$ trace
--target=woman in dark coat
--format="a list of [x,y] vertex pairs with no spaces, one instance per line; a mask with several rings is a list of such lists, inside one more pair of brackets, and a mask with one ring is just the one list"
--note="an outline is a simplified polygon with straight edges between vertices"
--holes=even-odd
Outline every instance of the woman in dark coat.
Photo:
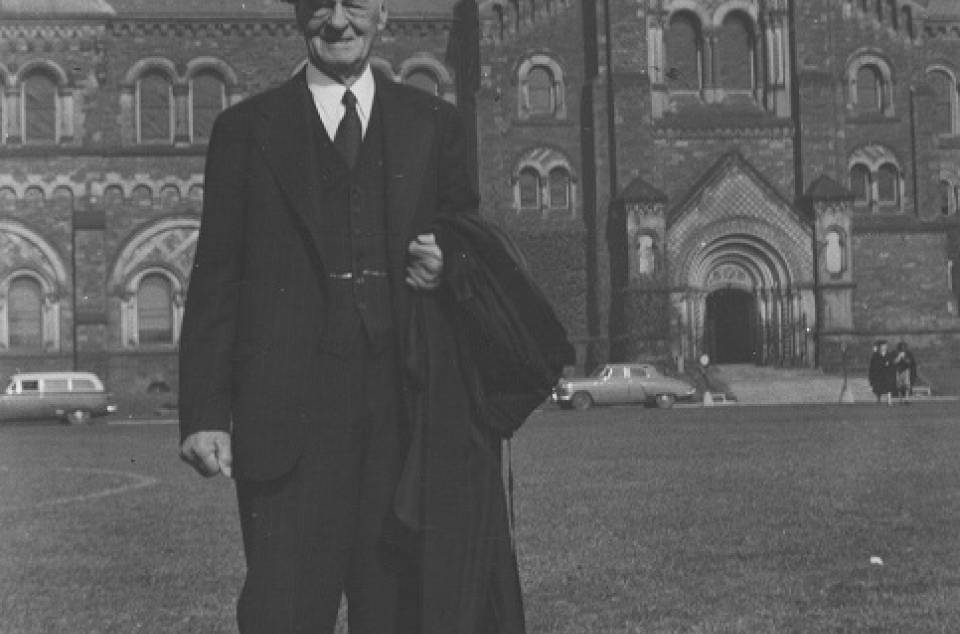
[[893,355],[889,353],[887,341],[879,340],[875,342],[869,365],[868,378],[872,389],[876,396],[878,404],[882,397],[885,393],[888,405],[892,405],[892,394],[896,388],[896,379]]

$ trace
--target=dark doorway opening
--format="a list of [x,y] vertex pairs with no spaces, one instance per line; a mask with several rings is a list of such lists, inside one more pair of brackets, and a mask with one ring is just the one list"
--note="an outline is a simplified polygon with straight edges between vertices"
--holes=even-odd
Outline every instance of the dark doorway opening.
[[756,362],[756,307],[753,295],[747,291],[735,289],[726,289],[711,292],[707,298],[705,332],[709,353],[712,361],[716,363],[749,363]]

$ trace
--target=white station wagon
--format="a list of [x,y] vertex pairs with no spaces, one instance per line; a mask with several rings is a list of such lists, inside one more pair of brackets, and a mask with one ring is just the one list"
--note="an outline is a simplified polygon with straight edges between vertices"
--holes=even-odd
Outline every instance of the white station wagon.
[[88,423],[95,416],[104,416],[117,410],[111,394],[106,391],[100,378],[90,372],[35,372],[14,374],[0,398],[0,421],[58,418],[69,424]]

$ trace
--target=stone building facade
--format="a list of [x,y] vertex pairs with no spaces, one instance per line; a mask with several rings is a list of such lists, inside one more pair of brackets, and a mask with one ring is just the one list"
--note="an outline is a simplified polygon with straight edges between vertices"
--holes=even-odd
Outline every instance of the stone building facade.
[[[483,212],[514,235],[573,337],[581,370],[607,358],[645,358],[675,364],[707,352],[718,361],[837,367],[844,349],[854,365],[864,365],[873,338],[907,339],[927,365],[952,365],[960,348],[960,323],[954,267],[960,255],[960,7],[948,0],[488,0],[392,0],[390,22],[373,64],[398,81],[410,82],[458,104],[475,139]],[[219,111],[294,74],[305,59],[289,6],[275,0],[64,0],[53,3],[0,0],[0,372],[69,367],[97,370],[119,394],[155,394],[159,403],[175,385],[178,332],[203,197],[203,159],[211,124]]]

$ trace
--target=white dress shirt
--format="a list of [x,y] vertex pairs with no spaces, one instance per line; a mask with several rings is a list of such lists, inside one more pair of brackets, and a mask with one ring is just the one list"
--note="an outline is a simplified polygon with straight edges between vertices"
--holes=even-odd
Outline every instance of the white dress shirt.
[[[309,62],[306,67],[306,80],[317,110],[325,129],[331,140],[335,139],[337,130],[345,112],[345,107],[342,103],[342,98],[347,86],[331,78],[316,68]],[[368,64],[358,79],[349,87],[357,99],[357,109],[361,124],[363,136],[366,134],[374,99],[375,83],[371,69]]]

